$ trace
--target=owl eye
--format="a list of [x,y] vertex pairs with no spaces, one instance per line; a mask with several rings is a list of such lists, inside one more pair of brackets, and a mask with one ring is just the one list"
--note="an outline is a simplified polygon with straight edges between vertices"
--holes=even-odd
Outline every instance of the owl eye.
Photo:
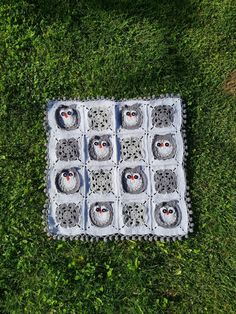
[[132,116],[136,116],[136,112],[133,111],[132,114]]
[[66,171],[65,173],[64,171],[63,176],[66,177],[67,175]]
[[65,112],[61,112],[61,116],[65,116]]
[[159,142],[158,141],[156,145],[159,147],[161,146],[161,143]]
[[94,141],[94,145],[98,146],[96,145],[100,144],[96,141],[95,143]]
[[106,208],[102,208],[102,212],[107,212],[109,210]]
[[128,179],[132,178],[131,177],[131,174],[127,174],[126,177]]
[[171,210],[170,208],[169,213],[172,214],[173,212],[172,208]]
[[131,112],[126,112],[127,117],[128,116],[131,116]]
[[167,209],[165,207],[162,211],[163,213],[167,213]]
[[73,176],[73,173],[71,172],[70,171],[69,176]]
[[134,177],[134,179],[138,179],[139,178],[139,174],[135,174]]
[[70,115],[73,113],[71,111],[67,111],[67,114]]
[[102,142],[102,144],[104,147],[109,145],[107,144],[109,143],[104,142]]
[[167,147],[171,144],[169,142],[165,142],[165,146]]
[[98,206],[95,210],[97,211],[95,212],[99,212],[100,210],[100,208]]

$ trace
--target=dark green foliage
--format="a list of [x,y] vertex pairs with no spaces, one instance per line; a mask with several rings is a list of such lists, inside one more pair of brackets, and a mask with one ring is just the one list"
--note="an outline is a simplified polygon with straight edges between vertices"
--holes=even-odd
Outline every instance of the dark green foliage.
[[[235,97],[223,91],[224,80],[234,68],[236,59],[235,40],[236,27],[235,4],[234,0],[110,1],[73,1],[66,0],[3,1],[0,6],[0,135],[0,213],[1,217],[0,238],[0,313],[7,313],[217,313],[236,313],[235,291],[236,271],[235,178],[235,161],[236,145],[235,118],[236,114]],[[49,97],[92,97],[99,95],[127,98],[138,96],[158,95],[166,92],[180,93],[187,102],[189,155],[188,162],[188,175],[191,191],[195,223],[195,233],[186,241],[174,243],[156,243],[127,241],[122,243],[108,243],[54,242],[46,237],[41,224],[41,211],[46,198],[43,192],[45,134],[43,128],[44,105]]]

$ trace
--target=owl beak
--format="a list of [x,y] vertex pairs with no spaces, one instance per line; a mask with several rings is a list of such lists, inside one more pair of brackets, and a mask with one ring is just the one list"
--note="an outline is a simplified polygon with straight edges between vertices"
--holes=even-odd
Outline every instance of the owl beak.
[[102,144],[99,144],[99,148],[103,148]]
[[132,174],[131,176],[131,180],[134,180],[134,176]]
[[164,145],[164,143],[160,143],[160,147],[163,147]]
[[68,118],[68,114],[66,113],[64,113],[64,117],[67,118]]
[[71,180],[70,179],[69,175],[67,175],[66,178],[67,181]]
[[171,214],[167,211],[166,214],[167,215]]

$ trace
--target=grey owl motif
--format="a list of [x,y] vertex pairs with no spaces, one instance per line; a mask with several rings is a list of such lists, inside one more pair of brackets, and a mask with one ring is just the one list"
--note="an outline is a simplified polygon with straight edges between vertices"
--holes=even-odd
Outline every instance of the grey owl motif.
[[172,135],[171,134],[168,134],[164,135],[155,135],[152,142],[152,148],[153,154],[155,159],[160,159],[164,160],[169,159],[174,157],[176,152],[176,143]]
[[113,151],[111,140],[109,135],[96,135],[90,139],[88,148],[90,157],[92,160],[103,161],[109,160],[111,158]]
[[159,204],[156,205],[154,214],[157,224],[162,227],[167,228],[171,228],[175,227],[179,225],[182,217],[180,207],[179,209],[178,201],[174,200],[173,201],[163,202]]
[[131,194],[137,194],[141,193],[145,191],[147,187],[147,177],[146,175],[140,166],[136,166],[138,167],[130,168],[126,168],[123,170],[122,177],[122,183],[124,191]]
[[80,119],[80,113],[72,106],[70,106],[62,105],[58,107],[55,113],[56,123],[57,121],[58,126],[62,128],[67,130],[71,130],[75,129],[79,127]]
[[67,194],[72,194],[78,192],[81,184],[79,175],[76,169],[77,168],[70,168],[68,169],[63,169],[61,172],[57,174],[56,179],[56,186],[59,192],[61,192]]
[[109,202],[97,202],[92,204],[91,204],[89,213],[91,221],[95,226],[100,227],[105,227],[109,226],[112,222],[113,218],[113,208],[111,203]]
[[140,107],[141,105],[137,103],[136,104],[130,105],[126,105],[122,107],[121,114],[121,123],[123,128],[128,129],[136,129],[141,127],[143,122],[143,115],[142,111]]

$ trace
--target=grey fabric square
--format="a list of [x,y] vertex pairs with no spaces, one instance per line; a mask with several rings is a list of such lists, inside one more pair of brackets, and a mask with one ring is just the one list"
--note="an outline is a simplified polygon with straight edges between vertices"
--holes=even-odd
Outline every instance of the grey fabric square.
[[80,216],[80,206],[73,203],[65,204],[63,203],[59,205],[56,210],[56,220],[61,226],[62,227],[66,228],[70,228],[75,226],[79,224]]
[[121,141],[121,159],[124,161],[138,161],[143,160],[145,155],[144,152],[144,148],[142,142],[142,137],[129,137],[125,138],[122,138]]
[[165,105],[163,106],[157,106],[152,112],[152,125],[158,128],[167,127],[171,125],[173,123],[174,119],[174,111],[172,107],[170,106]]
[[106,193],[113,192],[112,181],[112,174],[110,171],[104,170],[93,170],[89,172],[90,188],[90,193]]
[[78,160],[80,157],[79,146],[78,141],[74,138],[70,138],[72,139],[63,139],[59,140],[56,146],[56,155],[59,160],[65,161],[69,161]]
[[88,117],[89,125],[92,130],[100,131],[110,129],[111,127],[111,120],[112,116],[109,110],[110,109],[104,108],[94,107],[96,108],[90,108],[88,112]]
[[166,170],[157,170],[154,176],[155,184],[155,188],[157,192],[163,194],[168,193],[172,193],[176,191],[177,187],[177,177],[175,173],[175,172],[170,169]]
[[147,220],[147,211],[145,205],[145,204],[134,202],[133,203],[129,203],[124,205],[122,212],[124,224],[128,227],[138,226],[145,225]]

